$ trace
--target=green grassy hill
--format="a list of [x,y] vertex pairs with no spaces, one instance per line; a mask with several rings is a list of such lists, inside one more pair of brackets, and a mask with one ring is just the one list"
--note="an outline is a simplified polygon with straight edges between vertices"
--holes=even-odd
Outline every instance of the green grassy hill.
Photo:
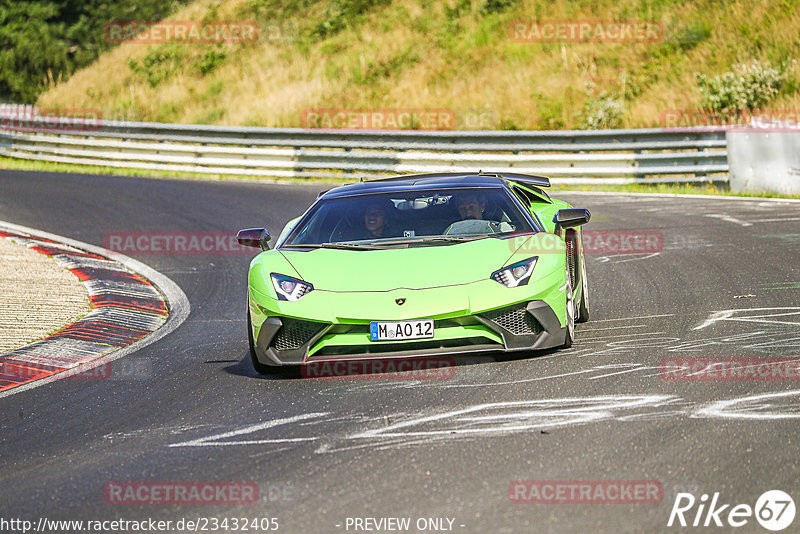
[[[196,0],[169,17],[175,20],[253,20],[261,28],[259,42],[238,44],[122,44],[103,54],[91,65],[48,89],[37,101],[42,108],[100,108],[105,117],[172,122],[285,127],[307,126],[308,110],[436,109],[450,112],[457,129],[553,129],[603,127],[663,127],[673,110],[760,108],[800,110],[797,57],[800,50],[800,13],[794,0],[733,1],[605,0],[595,1],[455,0],[439,3],[405,0],[335,0],[329,3],[310,0]],[[661,29],[658,40],[626,42],[521,42],[512,31],[512,22],[549,21],[653,21]],[[721,77],[755,61],[757,66]],[[698,72],[710,78],[698,80]]]

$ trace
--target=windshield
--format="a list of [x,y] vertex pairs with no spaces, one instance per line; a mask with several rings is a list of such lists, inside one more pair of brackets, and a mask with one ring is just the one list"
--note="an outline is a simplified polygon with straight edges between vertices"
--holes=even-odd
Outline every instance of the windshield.
[[512,233],[536,231],[504,188],[460,188],[371,194],[320,200],[307,216],[303,218],[281,246],[336,246],[340,248],[365,248],[407,245],[412,246],[453,243]]

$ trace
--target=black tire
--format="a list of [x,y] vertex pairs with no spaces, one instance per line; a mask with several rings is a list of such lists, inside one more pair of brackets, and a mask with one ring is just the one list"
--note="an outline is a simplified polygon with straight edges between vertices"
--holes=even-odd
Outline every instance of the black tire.
[[581,287],[582,289],[580,302],[576,318],[576,322],[580,323],[584,323],[589,320],[588,299],[587,292],[588,294],[588,286],[585,267],[585,260],[582,256],[580,260],[581,264]]
[[585,299],[582,298],[581,301],[576,319],[576,323],[586,323],[589,319],[589,312],[587,307],[585,303]]
[[576,317],[575,321],[579,323],[588,321],[588,309],[586,296],[586,281],[585,264],[579,249],[579,236],[577,231],[573,230],[569,230],[565,238],[567,249],[567,270],[569,278],[573,285],[573,295],[578,283],[580,283],[581,289],[581,295],[580,300],[574,298],[575,311]]

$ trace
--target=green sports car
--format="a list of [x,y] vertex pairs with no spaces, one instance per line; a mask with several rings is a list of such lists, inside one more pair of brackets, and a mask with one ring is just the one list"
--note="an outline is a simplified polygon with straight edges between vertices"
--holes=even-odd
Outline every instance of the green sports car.
[[270,250],[270,235],[263,227],[239,231],[238,243],[263,249],[250,263],[247,319],[251,358],[256,371],[263,374],[284,366],[299,366],[334,360],[452,356],[479,351],[521,351],[572,346],[575,322],[588,320],[586,271],[582,254],[580,226],[590,221],[590,212],[550,198],[543,188],[550,185],[548,178],[520,174],[480,172],[408,175],[348,184],[321,193],[305,213],[287,224]]

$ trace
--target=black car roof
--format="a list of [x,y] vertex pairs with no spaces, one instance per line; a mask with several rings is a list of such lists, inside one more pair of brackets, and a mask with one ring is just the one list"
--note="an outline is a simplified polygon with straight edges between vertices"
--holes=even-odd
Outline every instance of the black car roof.
[[347,184],[335,188],[318,195],[322,198],[331,198],[363,194],[385,192],[400,192],[439,187],[504,187],[510,181],[538,187],[546,187],[550,186],[549,179],[545,177],[515,173],[476,173],[442,173],[403,175],[383,179],[371,180]]

